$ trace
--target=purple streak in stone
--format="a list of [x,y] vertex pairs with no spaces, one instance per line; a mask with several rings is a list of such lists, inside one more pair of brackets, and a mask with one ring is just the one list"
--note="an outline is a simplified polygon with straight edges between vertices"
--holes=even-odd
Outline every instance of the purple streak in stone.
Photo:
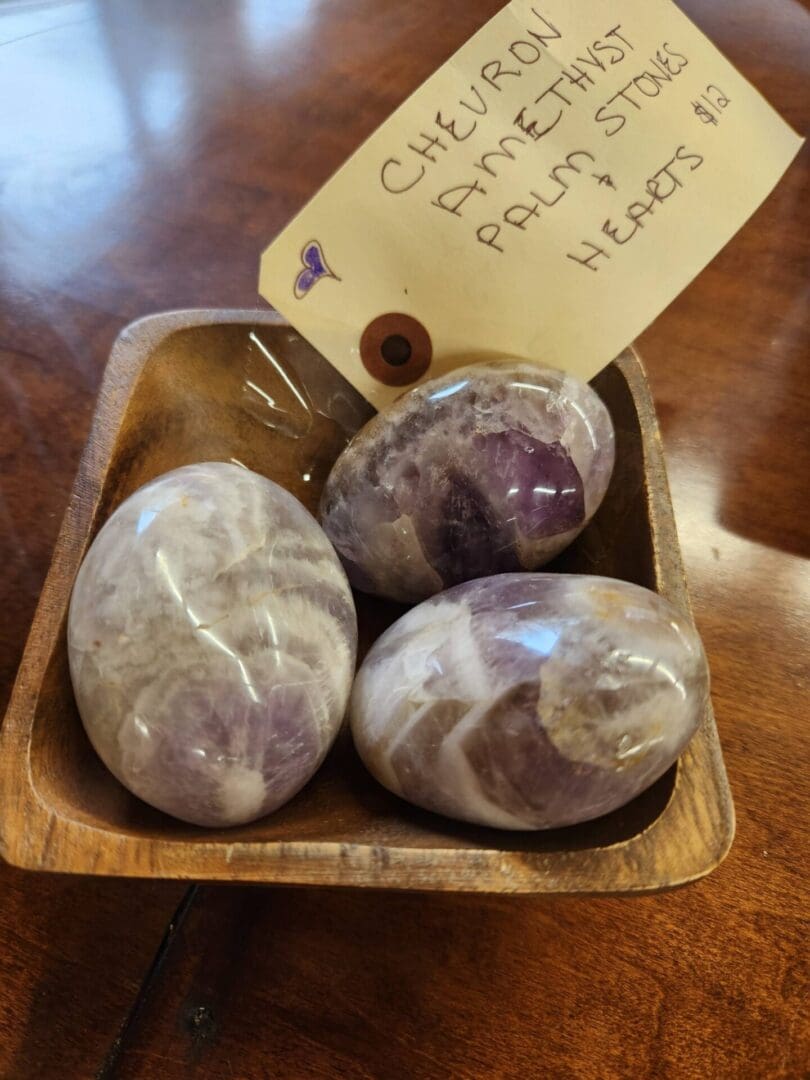
[[388,789],[415,804],[453,818],[509,829],[542,829],[573,824],[608,813],[638,795],[670,768],[699,725],[708,700],[709,677],[702,645],[692,623],[656,593],[624,582],[589,576],[520,573],[494,576],[459,585],[411,609],[382,635],[369,652],[355,680],[350,711],[354,742],[369,771]]
[[341,724],[351,686],[356,649],[356,618],[349,585],[334,551],[312,516],[292,495],[265,478],[229,463],[206,463],[177,469],[140,488],[113,513],[94,541],[77,575],[68,616],[68,649],[75,696],[86,731],[100,757],[121,782],[144,801],[183,820],[206,826],[225,826],[248,822],[279,807],[300,789],[320,765]]
[[415,602],[456,583],[492,573],[536,569],[555,556],[579,534],[598,508],[609,483],[614,457],[613,428],[606,408],[591,387],[564,373],[522,361],[481,363],[454,371],[406,393],[358,433],[335,464],[325,486],[320,508],[321,520],[355,587],[403,602]]

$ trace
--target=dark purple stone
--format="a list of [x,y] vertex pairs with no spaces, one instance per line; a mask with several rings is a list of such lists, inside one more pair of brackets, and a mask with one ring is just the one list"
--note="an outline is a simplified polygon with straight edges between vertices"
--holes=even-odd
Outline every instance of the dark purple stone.
[[536,568],[552,558],[578,535],[598,507],[608,485],[613,463],[613,432],[608,412],[590,387],[561,372],[521,362],[485,363],[455,371],[411,390],[363,428],[338,459],[326,483],[320,509],[322,525],[343,561],[351,582],[357,588],[403,602],[415,602],[449,586],[487,574]]

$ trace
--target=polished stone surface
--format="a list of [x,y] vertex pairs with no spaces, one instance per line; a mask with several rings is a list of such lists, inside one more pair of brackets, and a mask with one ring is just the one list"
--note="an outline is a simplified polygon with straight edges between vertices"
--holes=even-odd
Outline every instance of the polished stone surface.
[[94,541],[77,576],[70,607],[68,634],[71,674],[82,721],[97,752],[121,782],[143,800],[185,821],[208,826],[225,826],[250,821],[279,807],[300,789],[320,765],[343,719],[354,669],[357,634],[353,599],[340,563],[315,520],[293,496],[269,480],[229,463],[207,463],[176,469],[138,490],[114,512]]
[[526,362],[502,361],[471,365],[425,383],[404,395],[358,433],[336,463],[325,486],[320,509],[321,521],[356,588],[403,602],[417,602],[453,584],[494,573],[537,569],[571,543],[595,513],[607,489],[614,461],[614,438],[610,416],[593,389],[568,374]]
[[511,829],[550,828],[592,819],[621,806],[654,782],[676,759],[700,723],[708,697],[709,677],[702,645],[693,625],[657,594],[635,585],[600,577],[525,573],[496,576],[462,584],[406,612],[373,646],[355,680],[350,711],[354,742],[367,767],[385,787],[415,804],[453,818]]

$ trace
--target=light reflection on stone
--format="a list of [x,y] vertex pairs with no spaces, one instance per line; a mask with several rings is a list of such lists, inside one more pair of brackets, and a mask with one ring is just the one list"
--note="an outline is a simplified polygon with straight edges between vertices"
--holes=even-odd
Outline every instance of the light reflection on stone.
[[143,487],[118,508],[97,536],[78,574],[71,601],[68,636],[71,675],[82,721],[97,752],[120,781],[143,800],[183,820],[210,826],[244,823],[269,812],[290,799],[316,771],[338,731],[349,694],[356,650],[356,619],[350,589],[337,557],[314,519],[293,496],[269,481],[235,464],[209,463],[180,468]]
[[638,795],[669,768],[699,726],[708,699],[709,677],[702,645],[692,624],[659,595],[635,585],[600,577],[518,573],[467,582],[426,601],[405,614],[374,644],[355,680],[351,709],[352,732],[360,755],[375,777],[393,792],[418,805],[453,818],[511,829],[540,829],[572,824],[606,814]]
[[614,459],[614,437],[609,414],[595,392],[572,376],[531,364],[512,361],[473,365],[420,385],[372,420],[355,437],[336,463],[325,485],[320,511],[323,527],[337,549],[354,587],[403,602],[416,602],[451,585],[488,574],[538,568],[565,548],[581,531],[598,508],[608,486]]

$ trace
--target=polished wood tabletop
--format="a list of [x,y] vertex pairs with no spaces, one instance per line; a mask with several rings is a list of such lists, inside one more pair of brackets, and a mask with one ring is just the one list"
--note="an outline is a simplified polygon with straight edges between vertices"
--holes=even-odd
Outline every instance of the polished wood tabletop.
[[[717,1078],[802,1077],[808,1068],[808,672],[810,668],[810,411],[808,154],[805,149],[769,200],[709,267],[640,338],[658,409],[695,616],[710,658],[717,720],[737,812],[737,839],[726,862],[708,878],[675,892],[634,899],[518,898],[207,886],[35,875],[0,866],[0,1077],[327,1078]],[[501,6],[499,0],[22,0],[0,2],[0,709],[5,707],[85,438],[105,360],[118,330],[140,315],[173,307],[257,307],[257,259],[262,248],[389,112]],[[797,0],[685,0],[681,5],[800,132],[810,119],[810,16]]]

